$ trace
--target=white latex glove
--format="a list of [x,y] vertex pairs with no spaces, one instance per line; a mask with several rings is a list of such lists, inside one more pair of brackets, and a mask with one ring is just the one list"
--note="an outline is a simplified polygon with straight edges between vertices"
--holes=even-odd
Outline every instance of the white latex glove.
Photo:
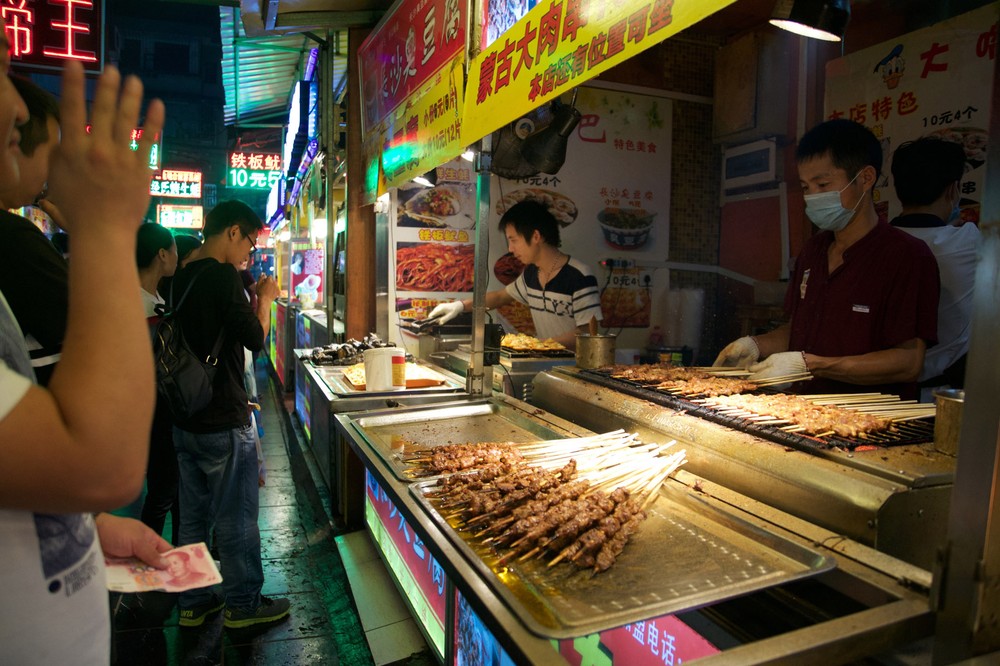
[[763,361],[752,365],[748,369],[751,373],[748,379],[752,381],[781,377],[809,372],[802,351],[790,351],[773,354]]
[[440,317],[436,323],[442,325],[455,318],[465,310],[462,301],[452,301],[438,304],[429,314],[428,318]]
[[713,365],[714,366],[746,368],[759,360],[760,355],[758,346],[755,340],[750,336],[744,336],[730,343],[720,352]]

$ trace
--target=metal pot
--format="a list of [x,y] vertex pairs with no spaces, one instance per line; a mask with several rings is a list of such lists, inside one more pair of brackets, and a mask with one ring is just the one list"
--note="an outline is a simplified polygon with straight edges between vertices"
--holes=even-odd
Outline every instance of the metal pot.
[[583,334],[577,334],[575,355],[577,367],[584,369],[592,369],[614,364],[616,335]]
[[953,456],[957,453],[964,402],[964,391],[957,389],[938,389],[933,392],[936,404],[936,412],[934,434],[934,446],[936,450]]

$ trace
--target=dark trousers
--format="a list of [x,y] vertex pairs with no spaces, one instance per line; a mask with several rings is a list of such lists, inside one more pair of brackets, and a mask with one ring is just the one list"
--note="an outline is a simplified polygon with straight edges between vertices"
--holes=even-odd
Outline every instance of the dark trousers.
[[172,528],[170,541],[174,546],[179,545],[179,534],[180,518],[178,488],[178,464],[173,441],[172,428],[172,418],[165,401],[158,399],[155,409],[150,438],[150,447],[146,478],[147,492],[141,513],[141,521],[159,534],[162,534],[167,514],[171,514]]

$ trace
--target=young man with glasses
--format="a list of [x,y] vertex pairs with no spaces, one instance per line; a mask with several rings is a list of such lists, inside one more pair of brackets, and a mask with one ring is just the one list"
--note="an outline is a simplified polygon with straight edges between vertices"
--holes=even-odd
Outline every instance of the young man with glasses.
[[264,225],[250,207],[239,201],[224,201],[208,213],[203,231],[205,239],[197,258],[176,273],[172,287],[175,303],[194,280],[194,285],[177,314],[188,343],[199,355],[208,356],[221,332],[222,336],[212,402],[190,418],[175,420],[174,439],[180,472],[181,545],[210,541],[214,525],[223,581],[224,599],[207,588],[183,592],[179,601],[181,627],[200,626],[207,617],[225,607],[225,627],[238,628],[280,620],[289,614],[289,600],[264,598],[260,593],[263,583],[258,516],[258,474],[255,434],[250,417],[244,379],[244,347],[254,352],[262,349],[270,321],[270,307],[280,290],[272,277],[262,276],[256,285],[257,309],[251,309],[237,268],[256,250],[256,238]]

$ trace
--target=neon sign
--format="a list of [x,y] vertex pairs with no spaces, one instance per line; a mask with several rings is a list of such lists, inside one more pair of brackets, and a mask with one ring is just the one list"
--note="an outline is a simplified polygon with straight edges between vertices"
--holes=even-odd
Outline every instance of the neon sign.
[[265,154],[238,152],[229,154],[228,187],[262,190],[270,190],[282,177],[282,159],[280,154]]
[[189,171],[165,169],[158,175],[154,175],[150,185],[150,194],[154,196],[185,198],[202,198],[202,173],[198,171]]
[[200,205],[189,205],[157,204],[157,218],[160,225],[169,228],[201,229],[203,226],[203,207]]
[[0,13],[6,23],[6,34],[11,46],[10,54],[14,70],[33,70],[44,71],[61,70],[68,60],[80,61],[87,72],[101,73],[104,62],[104,0],[1,0]]

